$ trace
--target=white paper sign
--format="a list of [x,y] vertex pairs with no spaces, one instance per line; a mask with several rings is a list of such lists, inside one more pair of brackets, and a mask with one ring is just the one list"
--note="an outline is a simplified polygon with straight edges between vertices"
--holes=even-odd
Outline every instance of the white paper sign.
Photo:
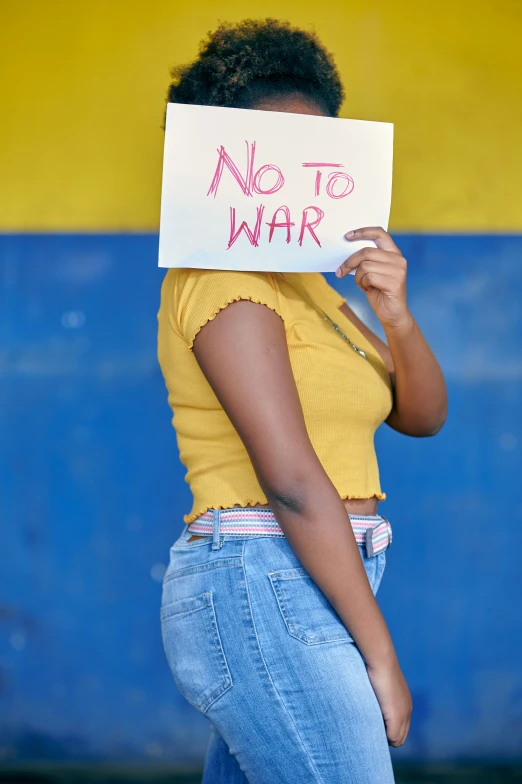
[[350,242],[343,237],[349,230],[367,226],[388,226],[392,180],[393,124],[279,112],[168,103],[167,109],[159,243],[159,266],[282,272],[333,271],[354,252],[362,247],[376,245],[371,241]]

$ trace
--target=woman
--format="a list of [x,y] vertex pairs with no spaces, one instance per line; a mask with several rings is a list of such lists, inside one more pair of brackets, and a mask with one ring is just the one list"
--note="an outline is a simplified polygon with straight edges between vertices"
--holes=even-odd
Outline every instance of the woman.
[[[379,247],[357,251],[336,272],[340,278],[356,268],[355,279],[383,326],[387,345],[365,326],[322,275],[170,269],[164,278],[159,315],[158,355],[167,386],[181,455],[195,502],[173,547],[163,586],[161,621],[166,654],[180,693],[210,721],[211,731],[202,782],[285,784],[310,782],[384,784],[394,781],[389,747],[404,744],[410,724],[411,699],[390,635],[375,599],[391,538],[391,525],[378,512],[378,501],[383,499],[373,441],[375,429],[383,422],[409,436],[437,434],[445,421],[447,401],[443,375],[406,303],[406,261],[387,232],[377,227],[348,227],[347,240],[372,238]],[[334,63],[315,36],[273,19],[219,26],[201,48],[196,62],[174,70],[168,101],[337,117],[344,93]]]

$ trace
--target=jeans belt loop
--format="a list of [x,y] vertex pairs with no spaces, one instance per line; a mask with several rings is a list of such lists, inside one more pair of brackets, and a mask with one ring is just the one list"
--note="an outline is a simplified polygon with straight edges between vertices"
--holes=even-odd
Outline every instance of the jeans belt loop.
[[224,542],[224,538],[220,537],[220,509],[213,509],[213,536],[211,549],[216,550],[220,548]]

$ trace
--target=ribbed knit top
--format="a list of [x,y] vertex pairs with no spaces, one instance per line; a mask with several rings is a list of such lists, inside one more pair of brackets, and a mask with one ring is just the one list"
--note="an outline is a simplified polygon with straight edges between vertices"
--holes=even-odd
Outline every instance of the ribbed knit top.
[[[168,269],[163,282],[158,319],[158,357],[167,388],[180,455],[193,496],[192,510],[183,517],[187,524],[209,509],[268,503],[256,476],[246,449],[200,368],[192,351],[193,341],[199,330],[231,302],[244,299],[265,305],[277,313],[284,323],[291,364],[310,440],[326,472],[342,498],[386,498],[380,486],[378,465],[374,447],[374,432],[392,410],[392,390],[390,376],[379,354],[368,340],[338,308],[345,300],[320,273],[276,273],[191,269]],[[298,290],[303,286],[308,296],[337,323],[342,331],[367,354],[367,360],[358,354],[306,300]]]

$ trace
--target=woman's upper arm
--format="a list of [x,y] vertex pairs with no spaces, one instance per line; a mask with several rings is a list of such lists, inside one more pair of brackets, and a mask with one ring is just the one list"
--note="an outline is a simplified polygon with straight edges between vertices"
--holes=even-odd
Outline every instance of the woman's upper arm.
[[193,349],[197,361],[221,404],[245,445],[261,485],[267,495],[286,491],[284,476],[296,480],[319,462],[309,439],[299,398],[291,367],[283,319],[276,313],[265,305],[246,300],[240,300],[231,303],[203,326],[194,338]]

